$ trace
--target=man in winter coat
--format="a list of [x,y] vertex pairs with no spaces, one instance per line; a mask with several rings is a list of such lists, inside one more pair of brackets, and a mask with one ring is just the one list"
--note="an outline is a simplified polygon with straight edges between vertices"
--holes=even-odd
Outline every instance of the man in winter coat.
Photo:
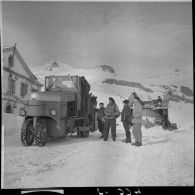
[[157,100],[158,102],[158,106],[161,106],[162,104],[162,99],[159,95]]
[[167,92],[163,99],[162,104],[163,107],[167,107],[167,109],[163,109],[162,112],[163,119],[162,123],[163,129],[168,129],[170,125],[170,122],[168,118],[168,105],[171,98],[172,93],[170,92],[172,91],[168,91],[168,94]]
[[100,107],[97,112],[97,116],[98,126],[99,132],[101,132],[102,136],[99,138],[103,138],[104,137],[103,134],[104,136],[105,122],[105,118],[104,120],[105,112],[105,108],[103,103],[100,103],[99,105]]
[[134,102],[134,97],[138,97],[137,93],[135,92],[134,92],[129,96],[128,101],[129,99],[129,106],[132,107]]
[[128,106],[129,102],[128,100],[125,100],[123,101],[124,105],[123,109],[121,113],[121,120],[123,124],[125,131],[126,135],[126,139],[122,142],[128,143],[131,143],[131,134],[130,130],[131,126],[131,110],[129,104]]
[[139,97],[134,97],[133,103],[134,101],[134,106],[132,115],[132,119],[133,127],[132,132],[134,136],[135,140],[135,143],[131,144],[137,146],[141,146],[142,144],[142,133],[141,129],[142,119],[142,105],[141,105]]
[[120,112],[117,105],[116,104],[113,98],[110,97],[109,100],[109,104],[106,106],[105,111],[105,126],[106,124],[104,135],[104,141],[107,141],[109,133],[109,130],[111,126],[111,132],[113,141],[115,141],[116,137],[116,117],[117,119],[120,115]]

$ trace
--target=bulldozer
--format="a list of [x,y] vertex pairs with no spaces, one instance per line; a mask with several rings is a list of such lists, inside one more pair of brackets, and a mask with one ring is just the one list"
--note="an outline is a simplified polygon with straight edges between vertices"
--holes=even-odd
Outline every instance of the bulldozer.
[[[148,101],[144,101],[140,99],[138,95],[135,92],[131,94],[129,98],[131,110],[133,110],[132,105],[132,103],[133,97],[137,96],[139,99],[142,106],[142,124],[147,128],[149,128],[157,125],[158,126],[163,126],[161,127],[165,130],[175,130],[177,129],[177,125],[175,123],[171,123],[169,119],[168,112],[169,114],[168,110],[169,108],[163,104],[163,100],[162,100],[159,95],[158,99],[156,99]],[[149,119],[153,118],[153,120],[151,122]]]
[[96,131],[95,120],[95,107],[97,104],[97,97],[93,96],[90,92],[90,86],[88,82],[84,76],[73,76],[69,75],[63,76],[56,76],[53,75],[45,77],[45,87],[44,91],[34,92],[30,93],[27,100],[25,108],[26,113],[23,124],[21,130],[21,141],[24,146],[30,146],[35,142],[37,146],[44,146],[50,137],[55,139],[56,138],[65,137],[69,134],[77,133],[77,137],[86,138],[89,136],[89,131]]

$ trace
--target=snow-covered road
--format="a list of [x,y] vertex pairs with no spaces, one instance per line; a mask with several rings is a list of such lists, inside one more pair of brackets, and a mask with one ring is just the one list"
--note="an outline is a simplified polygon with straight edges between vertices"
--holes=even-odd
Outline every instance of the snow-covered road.
[[[74,135],[61,139],[51,141],[44,147],[31,146],[27,147],[22,146],[20,139],[20,126],[23,120],[19,117],[15,118],[6,117],[5,122],[10,124],[9,129],[5,129],[4,150],[4,188],[24,188],[43,187],[76,186],[138,186],[181,185],[194,185],[194,135],[193,112],[192,104],[179,104],[177,105],[172,105],[170,116],[173,122],[177,122],[179,129],[175,131],[166,131],[158,126],[146,129],[142,126],[143,138],[143,147],[137,147],[121,142],[126,136],[121,123],[117,127],[117,141],[113,142],[111,138],[106,142],[99,138],[99,132],[90,133],[89,138],[78,138]],[[179,110],[185,111],[185,117],[181,111],[180,113]]]

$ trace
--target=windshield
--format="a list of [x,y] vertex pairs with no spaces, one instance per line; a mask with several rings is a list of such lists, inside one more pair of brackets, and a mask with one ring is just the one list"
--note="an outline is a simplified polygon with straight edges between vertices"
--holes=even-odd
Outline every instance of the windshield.
[[75,90],[75,87],[73,82],[71,78],[72,77],[66,76],[60,77],[48,76],[50,77],[46,77],[46,84],[45,82],[46,87],[46,91],[51,90],[67,90],[67,89],[71,90]]

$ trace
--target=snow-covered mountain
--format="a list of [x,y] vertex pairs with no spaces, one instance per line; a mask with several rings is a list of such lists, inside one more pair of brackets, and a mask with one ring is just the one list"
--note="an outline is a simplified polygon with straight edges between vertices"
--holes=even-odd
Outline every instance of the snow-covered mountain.
[[168,90],[172,91],[178,100],[182,100],[182,98],[193,100],[193,78],[192,71],[188,69],[173,69],[167,70],[162,73],[158,74],[145,78],[138,78],[136,82],[134,81],[126,80],[117,73],[112,66],[106,65],[100,65],[93,68],[87,69],[76,68],[67,64],[61,63],[53,60],[40,67],[35,73],[36,77],[44,84],[44,77],[50,75],[74,75],[85,76],[91,86],[91,91],[99,97],[99,101],[103,101],[102,96],[108,95],[117,97],[121,96],[127,98],[131,93],[135,91],[143,100],[148,100],[157,98],[157,96],[163,96]]
[[113,67],[106,65],[102,65],[95,67],[99,70],[103,70],[104,72],[108,72],[112,74],[116,75],[116,73],[114,69],[113,68]]
[[68,74],[72,75],[85,76],[91,85],[95,84],[100,83],[104,80],[110,78],[116,78],[116,74],[114,69],[111,66],[105,65],[96,66],[96,67],[89,69],[83,69],[75,68],[67,64],[62,63],[54,61],[51,61],[42,66],[35,72],[34,73],[36,77],[40,80],[40,82],[44,83],[44,77],[50,75],[68,75]]

